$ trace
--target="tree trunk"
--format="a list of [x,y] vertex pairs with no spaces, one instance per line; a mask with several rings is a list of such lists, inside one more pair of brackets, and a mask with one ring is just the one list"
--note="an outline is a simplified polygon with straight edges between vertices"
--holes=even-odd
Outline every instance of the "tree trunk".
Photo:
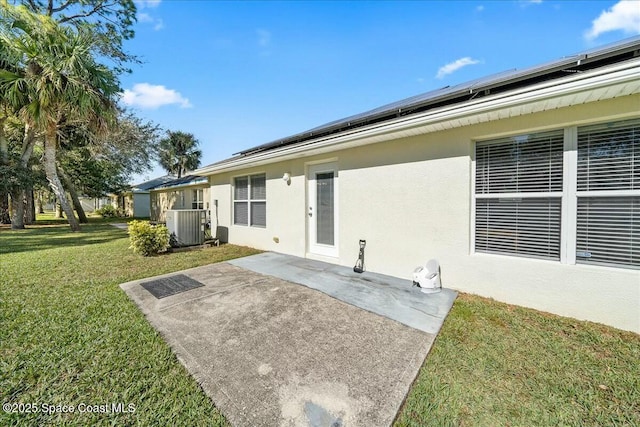
[[[0,224],[7,224],[11,223],[10,214],[9,198],[9,194],[4,192],[0,192]],[[8,162],[8,143],[5,136],[4,128],[4,124],[6,117],[0,118],[0,165],[6,165]]]
[[43,196],[42,191],[38,191],[37,194],[36,203],[36,207],[37,213],[42,214],[46,213],[45,212],[44,209]]
[[79,221],[81,223],[88,223],[88,220],[78,196],[75,187],[69,178],[62,169],[59,169],[59,174],[63,181],[71,197],[73,204],[75,210],[78,215]]
[[55,204],[55,213],[54,217],[57,218],[64,218],[64,212],[63,214],[62,208],[56,197]]
[[29,186],[25,192],[25,204],[24,221],[26,225],[31,225],[35,222],[36,218],[34,198],[34,194],[33,187]]
[[5,136],[4,126],[5,120],[6,122],[6,117],[2,117],[0,120],[0,164],[8,164],[8,142]]
[[45,138],[44,161],[44,167],[47,179],[52,190],[57,197],[63,210],[67,217],[70,227],[72,231],[80,231],[80,226],[66,197],[65,191],[57,173],[56,160],[57,128],[55,124],[50,124],[47,129]]
[[12,212],[11,223],[11,229],[16,230],[25,228],[24,219],[24,212],[25,214],[24,203],[25,193],[24,189],[20,189],[15,191],[11,193],[11,208]]
[[[26,224],[32,224],[35,219],[35,214],[33,210],[33,190],[30,185],[28,188],[22,188],[15,190],[12,194],[12,205],[13,215],[11,219],[12,229],[24,229]],[[32,154],[35,143],[35,130],[27,123],[25,126],[25,134],[23,140],[22,150],[20,162],[21,167],[26,169]],[[0,133],[0,140],[5,137]]]
[[11,221],[9,211],[9,193],[0,192],[0,224],[9,224]]

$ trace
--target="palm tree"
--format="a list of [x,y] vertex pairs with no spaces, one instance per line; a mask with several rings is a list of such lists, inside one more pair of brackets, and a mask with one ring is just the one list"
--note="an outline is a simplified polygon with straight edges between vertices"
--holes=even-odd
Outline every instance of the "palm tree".
[[169,173],[176,174],[178,178],[182,177],[185,172],[195,169],[199,167],[202,154],[202,151],[198,149],[199,141],[195,138],[193,134],[177,131],[167,131],[167,137],[159,140],[159,164]]
[[96,62],[91,52],[95,42],[89,27],[80,26],[76,28],[62,26],[47,16],[34,14],[22,6],[9,5],[6,0],[0,1],[3,24],[0,30],[0,44],[4,45],[5,56],[12,61],[12,67],[4,67],[0,72],[0,92],[15,105],[20,105],[20,116],[26,124],[30,124],[44,135],[44,169],[51,188],[61,204],[73,231],[79,230],[79,225],[74,215],[56,169],[56,154],[58,143],[58,128],[63,125],[78,123],[86,123],[96,130],[103,129],[116,108],[112,100],[119,91],[118,81],[108,68]]

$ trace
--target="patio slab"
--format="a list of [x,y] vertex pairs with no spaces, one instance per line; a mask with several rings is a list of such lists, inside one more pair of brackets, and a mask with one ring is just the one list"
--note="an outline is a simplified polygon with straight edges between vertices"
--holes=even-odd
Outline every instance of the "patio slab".
[[[426,332],[344,302],[314,289],[227,263],[219,263],[120,285],[170,345],[177,356],[229,421],[236,426],[386,426],[391,425],[435,338],[435,333]],[[158,299],[140,285],[155,279],[169,277],[182,274],[205,285],[188,291]]]
[[433,334],[437,334],[457,295],[452,289],[443,289],[440,293],[424,294],[408,280],[376,273],[366,272],[360,274],[356,273],[350,268],[314,260],[271,252],[259,254],[228,261],[234,265],[263,274],[274,276],[288,281],[301,284],[358,307],[400,322],[408,326]]

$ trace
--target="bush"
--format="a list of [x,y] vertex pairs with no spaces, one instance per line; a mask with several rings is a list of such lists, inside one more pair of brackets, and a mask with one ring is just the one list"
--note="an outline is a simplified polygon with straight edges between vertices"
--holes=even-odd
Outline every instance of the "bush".
[[163,225],[152,225],[147,221],[134,220],[128,223],[128,229],[130,241],[130,248],[136,253],[146,256],[154,255],[165,251],[170,247],[169,242],[170,237],[167,227]]
[[104,218],[113,218],[118,216],[118,212],[116,208],[111,205],[106,205],[101,208],[96,210],[96,213],[103,217]]

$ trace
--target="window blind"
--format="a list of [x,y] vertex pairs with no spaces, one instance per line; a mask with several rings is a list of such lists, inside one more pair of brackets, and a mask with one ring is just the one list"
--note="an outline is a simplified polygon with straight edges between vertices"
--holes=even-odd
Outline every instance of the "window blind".
[[239,225],[246,225],[264,227],[266,226],[266,174],[240,177],[234,179],[234,224]]
[[234,224],[239,225],[248,225],[248,202],[234,202]]
[[248,189],[249,181],[248,177],[240,177],[234,179],[234,224],[239,225],[249,225],[249,216],[248,196],[249,194]]
[[248,177],[243,177],[239,178],[235,178],[234,183],[234,200],[248,200]]
[[578,128],[578,191],[615,190],[640,190],[640,120],[633,120]]
[[251,200],[266,200],[266,175],[257,175],[251,177]]
[[[576,263],[599,264],[640,268],[640,119],[586,126],[578,128],[577,215]],[[597,195],[588,192],[599,191]]]
[[577,218],[577,229],[576,262],[633,266],[640,268],[640,197],[580,197],[578,201]]
[[492,253],[501,253],[558,260],[560,256],[560,241],[561,198],[511,198],[507,199],[493,198],[476,199],[475,247],[476,251]]
[[266,202],[251,202],[251,226],[259,226],[263,227],[266,226]]
[[[476,196],[475,229],[475,250],[479,252],[499,253],[559,260],[560,256],[561,197],[557,194],[563,191],[563,168],[564,130],[557,130],[551,132],[523,135],[476,143],[476,169],[475,192]],[[500,195],[510,193],[508,198]]]
[[476,173],[475,190],[476,194],[519,193],[524,192],[551,192],[562,191],[563,165],[563,130],[537,134],[525,135],[476,143]]

